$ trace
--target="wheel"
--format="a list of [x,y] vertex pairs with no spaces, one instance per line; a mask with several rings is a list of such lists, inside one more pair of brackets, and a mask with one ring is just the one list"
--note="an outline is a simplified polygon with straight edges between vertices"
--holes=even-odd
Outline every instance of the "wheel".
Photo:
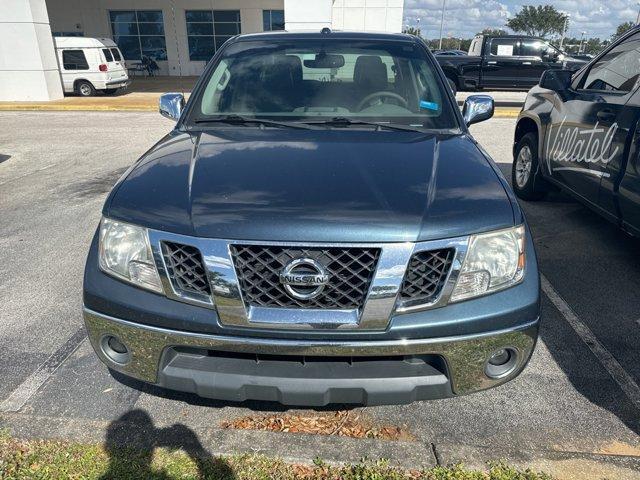
[[110,88],[105,90],[102,92],[106,95],[113,95],[120,89],[116,88]]
[[455,96],[457,92],[457,86],[455,81],[447,77],[447,80],[450,87],[454,95]]
[[543,180],[537,175],[539,167],[537,134],[531,132],[524,135],[517,144],[512,170],[512,185],[515,192],[518,197],[525,200],[537,200],[542,198],[546,193],[546,189]]
[[79,81],[76,85],[76,92],[81,96],[85,97],[94,96],[96,92],[95,88],[93,86],[90,82],[86,81]]

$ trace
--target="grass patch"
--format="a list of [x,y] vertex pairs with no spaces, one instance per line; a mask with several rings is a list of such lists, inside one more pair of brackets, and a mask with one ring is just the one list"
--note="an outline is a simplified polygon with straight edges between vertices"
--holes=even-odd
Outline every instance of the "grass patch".
[[390,466],[386,461],[363,461],[357,464],[342,466],[330,466],[320,460],[316,460],[313,465],[297,465],[259,455],[238,455],[226,457],[194,457],[183,451],[158,448],[152,451],[142,451],[129,448],[106,448],[102,446],[53,441],[22,441],[0,432],[0,479],[46,479],[131,480],[135,479],[168,480],[214,479],[221,480],[418,480],[552,480],[550,476],[540,473],[518,470],[501,463],[492,465],[484,472],[468,470],[462,466],[440,467],[422,471],[398,469]]

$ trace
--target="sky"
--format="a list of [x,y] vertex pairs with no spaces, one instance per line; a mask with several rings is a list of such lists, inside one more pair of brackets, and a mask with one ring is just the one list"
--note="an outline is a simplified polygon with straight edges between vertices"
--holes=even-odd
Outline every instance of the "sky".
[[[520,10],[523,5],[551,4],[559,10],[570,15],[568,36],[579,38],[582,31],[586,32],[585,37],[593,37],[608,38],[620,23],[627,21],[635,22],[638,14],[639,2],[635,0],[553,0],[545,2],[541,0],[525,2],[521,0],[445,0],[446,4],[444,21],[443,36],[470,38],[486,27],[508,29],[504,26],[508,18]],[[438,38],[443,0],[404,0],[404,25],[419,27],[424,38]]]

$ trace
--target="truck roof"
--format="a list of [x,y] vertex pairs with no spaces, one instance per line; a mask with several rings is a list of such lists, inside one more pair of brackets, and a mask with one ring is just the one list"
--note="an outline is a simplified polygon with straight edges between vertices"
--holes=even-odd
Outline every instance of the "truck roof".
[[509,34],[501,35],[481,34],[477,34],[474,38],[480,37],[493,38],[526,38],[539,39],[544,40],[542,37],[523,34]]
[[290,39],[329,39],[333,38],[338,39],[369,40],[375,39],[379,40],[404,41],[416,41],[416,37],[412,35],[401,33],[371,32],[330,30],[329,33],[323,33],[319,30],[311,30],[307,31],[297,31],[293,32],[287,31],[275,31],[246,34],[239,35],[236,40],[270,40],[287,38]]
[[66,37],[62,36],[58,37],[54,37],[54,41],[56,48],[75,48],[108,47],[110,48],[117,47],[116,43],[112,40],[108,38],[75,37],[71,36]]

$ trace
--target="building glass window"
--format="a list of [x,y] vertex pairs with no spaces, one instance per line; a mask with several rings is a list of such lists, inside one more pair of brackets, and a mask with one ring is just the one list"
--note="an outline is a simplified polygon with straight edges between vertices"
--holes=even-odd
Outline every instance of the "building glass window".
[[241,22],[239,10],[187,10],[185,13],[188,43],[189,49],[189,57],[191,61],[208,61],[215,53],[228,39],[237,34],[241,33]]
[[114,40],[117,44],[126,60],[142,60],[143,55],[155,60],[167,60],[167,55],[162,10],[131,10],[127,11],[121,10],[119,11],[110,11],[110,20]]
[[270,31],[285,30],[284,10],[263,10],[263,27],[264,31]]

